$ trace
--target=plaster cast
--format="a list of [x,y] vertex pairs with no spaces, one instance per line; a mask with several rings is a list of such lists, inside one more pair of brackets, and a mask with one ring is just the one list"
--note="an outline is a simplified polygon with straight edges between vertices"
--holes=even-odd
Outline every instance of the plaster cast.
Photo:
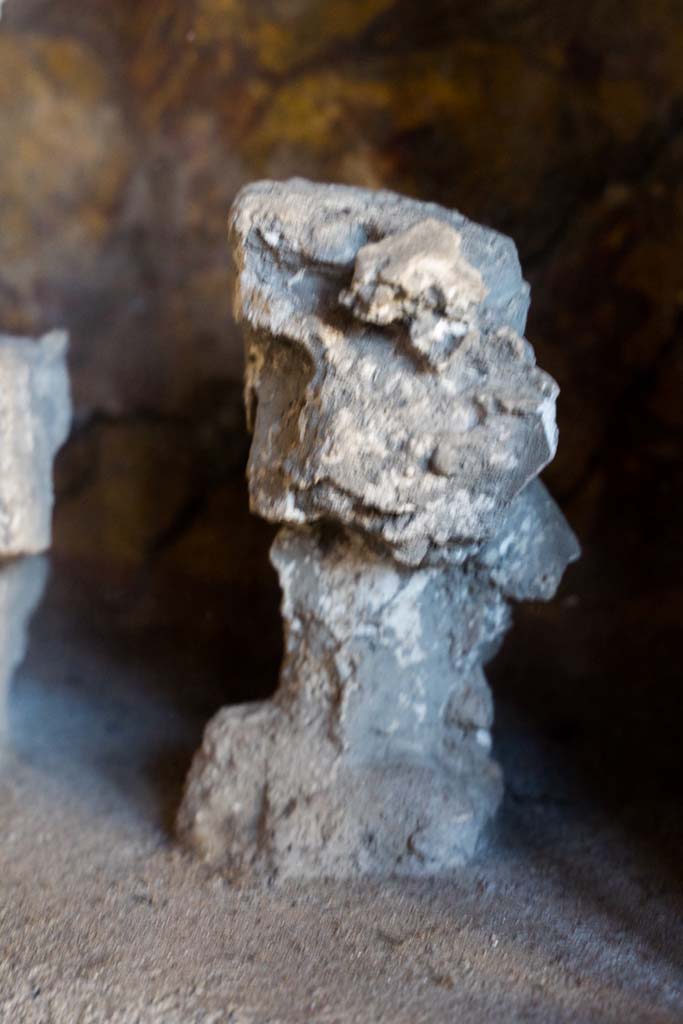
[[54,331],[37,340],[0,335],[0,732],[4,727],[5,697],[12,673],[24,654],[28,621],[43,592],[47,574],[45,561],[37,556],[50,546],[53,503],[52,467],[55,455],[67,437],[71,416],[71,408],[66,360],[67,337],[64,332]]
[[449,211],[392,194],[299,181],[251,185],[236,198],[231,220],[237,275],[235,311],[246,338],[246,404],[253,435],[248,471],[252,510],[283,526],[270,553],[282,590],[285,648],[279,691],[273,701],[223,710],[209,726],[191,772],[178,822],[181,837],[232,877],[436,875],[469,858],[501,795],[501,774],[490,756],[492,703],[483,670],[509,624],[508,599],[551,598],[568,562],[579,555],[576,540],[550,496],[535,478],[557,450],[556,382],[536,366],[532,348],[522,335],[529,297],[512,242]]

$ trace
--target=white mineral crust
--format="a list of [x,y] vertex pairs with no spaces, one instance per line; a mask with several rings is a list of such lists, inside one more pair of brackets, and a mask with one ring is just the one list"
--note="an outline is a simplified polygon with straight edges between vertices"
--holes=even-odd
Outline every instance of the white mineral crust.
[[237,270],[236,315],[245,328],[247,366],[245,396],[253,440],[248,469],[252,510],[283,525],[270,554],[280,579],[286,645],[279,692],[272,702],[225,709],[210,723],[190,775],[178,822],[181,837],[231,877],[382,876],[440,873],[467,860],[501,796],[501,773],[490,757],[492,704],[483,669],[509,624],[508,599],[550,599],[568,563],[578,556],[578,545],[559,510],[536,477],[556,452],[556,383],[536,366],[531,346],[522,336],[529,301],[513,242],[450,211],[388,193],[296,181],[258,183],[243,190],[233,206],[231,225]]

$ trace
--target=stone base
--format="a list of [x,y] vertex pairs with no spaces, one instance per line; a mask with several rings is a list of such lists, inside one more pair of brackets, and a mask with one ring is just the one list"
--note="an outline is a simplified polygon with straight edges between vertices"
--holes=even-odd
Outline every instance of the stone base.
[[383,877],[436,875],[461,865],[471,857],[483,827],[496,809],[502,793],[502,773],[478,743],[432,761],[410,757],[355,765],[337,753],[335,743],[305,736],[301,725],[274,703],[223,709],[209,725],[190,777],[178,822],[180,838],[207,862],[233,879],[309,877]]

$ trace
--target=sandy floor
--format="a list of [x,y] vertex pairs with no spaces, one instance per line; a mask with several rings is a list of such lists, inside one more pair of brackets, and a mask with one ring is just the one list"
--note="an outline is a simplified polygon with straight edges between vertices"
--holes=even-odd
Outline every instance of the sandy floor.
[[200,699],[151,686],[146,658],[123,657],[116,635],[89,628],[88,609],[66,599],[65,585],[56,581],[34,625],[32,650],[12,689],[9,713],[10,740],[3,754],[0,799],[0,1020],[5,1024],[157,1024],[301,1022],[464,1022],[555,1021],[673,1022],[683,1020],[683,936],[680,865],[676,858],[674,806],[664,792],[653,800],[637,793],[617,817],[589,795],[551,741],[500,697],[498,752],[509,780],[505,808],[478,862],[455,878],[430,884],[312,885],[265,890],[236,890],[188,860],[168,839],[168,826],[184,770],[207,713]]

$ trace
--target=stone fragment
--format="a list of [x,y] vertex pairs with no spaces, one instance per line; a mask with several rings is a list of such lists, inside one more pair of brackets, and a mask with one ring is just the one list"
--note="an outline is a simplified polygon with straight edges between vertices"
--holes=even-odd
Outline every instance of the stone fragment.
[[427,218],[405,231],[363,247],[357,254],[351,288],[340,295],[340,300],[359,319],[378,326],[405,323],[412,346],[433,368],[445,368],[451,356],[473,326],[486,293],[481,274],[466,262],[461,253],[461,236],[455,229],[434,218]]
[[238,274],[235,314],[244,327],[247,348],[246,401],[253,437],[248,469],[252,510],[283,525],[270,553],[281,583],[285,649],[279,691],[271,702],[225,709],[210,724],[189,778],[177,825],[183,840],[232,877],[386,876],[438,874],[465,862],[501,798],[501,774],[490,757],[492,702],[483,671],[509,624],[508,599],[549,599],[579,548],[560,511],[535,477],[556,451],[555,382],[536,366],[531,345],[521,336],[529,298],[512,242],[449,211],[387,193],[295,182],[260,183],[243,190],[233,207],[232,230]]
[[499,531],[492,540],[480,548],[475,557],[475,561],[482,572],[488,573],[491,581],[506,597],[516,600],[548,601],[555,595],[567,565],[579,558],[580,550],[576,538],[568,527],[562,513],[542,483],[536,479],[530,483],[512,504]]

